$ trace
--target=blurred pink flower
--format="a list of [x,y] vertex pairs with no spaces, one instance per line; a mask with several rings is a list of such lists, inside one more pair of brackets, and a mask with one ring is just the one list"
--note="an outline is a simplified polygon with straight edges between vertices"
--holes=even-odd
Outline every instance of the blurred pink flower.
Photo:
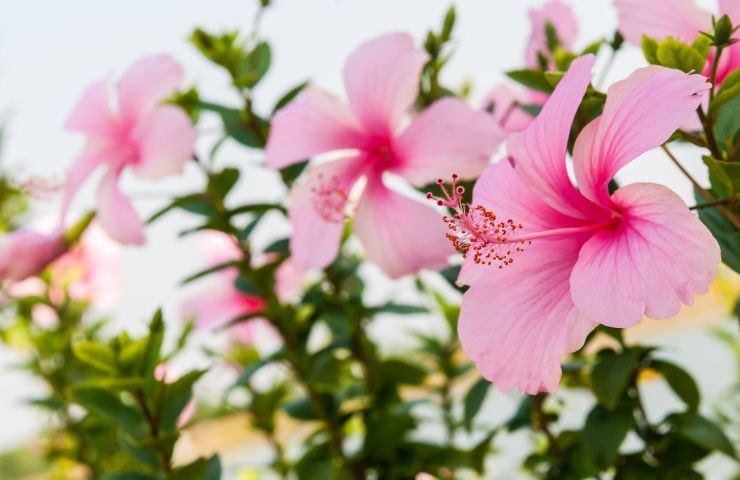
[[397,278],[423,269],[445,266],[448,250],[440,240],[442,233],[436,212],[430,207],[388,188],[383,173],[394,173],[416,185],[424,185],[439,176],[454,170],[469,178],[475,177],[484,169],[500,140],[493,124],[485,113],[474,111],[458,98],[447,98],[437,101],[403,128],[403,119],[416,100],[421,70],[428,56],[415,46],[411,37],[403,32],[384,35],[361,45],[347,60],[344,70],[344,82],[349,102],[348,106],[335,96],[317,88],[310,88],[297,100],[280,110],[274,118],[265,153],[266,164],[274,168],[282,168],[320,154],[343,151],[336,160],[311,165],[306,175],[294,188],[290,196],[290,216],[294,230],[290,243],[294,264],[298,269],[322,268],[330,264],[337,255],[345,221],[358,192],[355,188],[365,178],[365,186],[354,211],[354,227],[369,260],[377,264],[390,277]]
[[[701,31],[711,32],[711,13],[699,8],[693,0],[652,0],[648,2],[641,0],[613,0],[619,15],[619,29],[627,40],[636,45],[641,45],[643,34],[659,40],[671,36],[685,42],[691,43],[699,36]],[[723,52],[718,65],[716,80],[719,85],[729,73],[740,67],[740,42],[729,47]],[[727,14],[735,25],[740,24],[740,0],[719,0],[719,15]],[[714,56],[711,52],[702,74],[709,78]],[[740,33],[736,32],[733,38],[740,40]]]
[[[546,28],[548,21],[554,28],[561,46],[566,49],[571,50],[578,34],[578,26],[577,21],[570,7],[559,0],[551,0],[539,9],[530,9],[529,14],[531,29],[525,55],[525,64],[527,68],[541,70],[540,57],[547,61],[547,69],[554,68],[552,56],[548,47]],[[519,90],[502,83],[492,90],[485,98],[483,104],[483,110],[489,110],[493,106],[492,114],[502,137],[525,128],[531,123],[534,117],[525,111],[514,106],[515,102],[524,105],[543,105],[548,98],[548,94],[533,89]]]
[[117,89],[117,105],[112,105],[107,79],[100,80],[88,88],[67,121],[66,128],[87,135],[87,144],[84,151],[76,160],[68,174],[63,210],[67,210],[76,192],[88,176],[99,167],[106,166],[98,191],[98,220],[105,231],[119,243],[142,244],[145,240],[142,222],[129,200],[119,189],[118,182],[123,170],[128,167],[139,177],[154,180],[180,173],[185,163],[192,158],[196,136],[188,116],[177,106],[159,104],[182,83],[183,73],[178,64],[167,54],[142,58],[138,61],[122,76]]
[[[217,287],[209,289],[185,302],[182,308],[184,318],[195,318],[199,328],[212,328],[225,325],[238,317],[259,312],[264,308],[264,301],[259,297],[245,293],[236,288],[234,283],[238,275],[237,267],[230,267],[219,270],[215,277]],[[233,240],[227,235],[219,232],[209,231],[203,235],[201,248],[208,261],[209,266],[213,266],[240,258],[240,252]],[[233,327],[232,331],[237,339],[245,343],[251,343],[262,334],[269,334],[270,327],[264,320],[252,319],[247,321],[239,323]]]
[[559,0],[550,0],[542,8],[529,10],[529,17],[532,30],[528,42],[525,55],[526,67],[536,69],[541,68],[540,57],[546,59],[548,69],[553,68],[553,61],[551,57],[546,31],[546,27],[549,22],[555,30],[560,46],[570,51],[578,35],[578,23],[570,7]]
[[530,394],[555,390],[561,377],[560,357],[579,348],[590,331],[599,323],[620,328],[632,326],[644,316],[666,318],[677,314],[682,303],[691,304],[694,294],[706,292],[721,259],[717,241],[677,195],[662,185],[643,183],[628,185],[609,195],[607,184],[619,169],[646,151],[665,142],[678,126],[694,113],[708,87],[704,77],[656,66],[643,68],[609,88],[603,114],[584,128],[574,146],[573,163],[580,190],[571,183],[566,168],[566,149],[572,121],[588,85],[594,57],[589,55],[576,59],[534,122],[524,131],[511,135],[507,147],[512,158],[490,166],[474,187],[474,207],[462,209],[449,223],[451,238],[468,254],[458,281],[471,287],[464,295],[458,330],[463,348],[483,376],[505,391],[515,387]]
[[99,305],[109,305],[115,298],[120,288],[121,281],[119,260],[121,249],[119,245],[110,240],[95,222],[88,227],[77,245],[52,263],[50,267],[51,281],[52,286],[66,291],[73,299],[81,301],[93,301]]
[[0,280],[21,281],[29,277],[39,274],[53,261],[63,254],[67,249],[59,229],[54,230],[50,233],[43,233],[23,228],[2,236],[0,240]]

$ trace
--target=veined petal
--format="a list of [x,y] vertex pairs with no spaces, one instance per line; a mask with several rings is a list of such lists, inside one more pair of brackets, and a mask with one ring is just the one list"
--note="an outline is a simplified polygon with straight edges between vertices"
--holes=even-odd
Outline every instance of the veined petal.
[[398,126],[400,121],[416,99],[421,70],[428,57],[426,53],[415,46],[413,38],[405,33],[389,33],[364,43],[348,58],[344,70],[344,82],[351,109],[366,131],[371,135],[389,138]]
[[605,325],[622,328],[634,325],[645,315],[654,318],[668,318],[678,313],[682,303],[691,304],[695,293],[706,293],[720,262],[720,249],[713,236],[677,195],[665,187],[655,184],[637,183],[616,190],[612,198],[623,214],[623,218],[618,229],[598,233],[584,244],[570,279],[571,293],[574,303],[581,312]]
[[515,169],[525,183],[553,208],[569,216],[586,219],[594,217],[598,208],[580,194],[573,185],[568,175],[565,164],[567,144],[573,119],[590,81],[590,74],[594,61],[594,55],[586,55],[575,60],[559,83],[540,113],[528,128],[510,136],[507,145],[509,153],[514,159]]
[[649,66],[636,71],[627,78],[614,84],[609,88],[603,114],[586,127],[579,136],[574,147],[573,159],[576,178],[582,193],[591,200],[605,206],[609,204],[607,185],[619,169],[646,151],[665,142],[674,131],[693,117],[702,100],[702,93],[710,87],[705,78],[699,74],[689,75],[678,70],[657,66]]
[[98,206],[97,219],[99,223],[109,236],[120,243],[141,245],[145,242],[144,225],[128,199],[120,190],[118,184],[120,173],[120,168],[111,167],[103,177],[100,183],[98,193]]
[[558,0],[551,0],[541,8],[529,10],[529,17],[532,30],[527,47],[525,57],[527,66],[535,68],[539,67],[538,53],[548,56],[546,25],[549,21],[554,28],[561,46],[570,50],[578,35],[578,24],[570,7]]
[[587,335],[596,325],[576,309],[571,300],[568,280],[580,248],[587,236],[579,235],[538,242],[510,265],[502,269],[491,269],[463,295],[458,331],[463,349],[481,374],[503,392],[515,388],[523,393],[535,394],[542,391],[553,392],[557,387],[561,374],[560,360],[562,356],[579,348]]
[[393,149],[398,163],[391,170],[417,185],[422,186],[440,177],[446,177],[456,172],[461,178],[473,178],[481,173],[489,162],[491,156],[502,140],[498,129],[487,113],[473,110],[463,100],[448,98],[436,102],[415,118],[394,144]]
[[346,149],[358,149],[365,144],[365,136],[361,131],[359,125],[345,104],[335,96],[317,88],[309,88],[297,99],[278,111],[272,120],[271,130],[265,150],[265,163],[272,168],[281,168],[308,159],[317,154]]
[[121,117],[125,122],[135,122],[148,112],[163,100],[183,82],[183,70],[171,56],[163,54],[144,57],[136,62],[123,74],[119,83],[118,94],[119,106]]
[[131,167],[137,175],[143,178],[155,180],[171,175],[181,173],[185,164],[193,158],[196,135],[190,120],[183,110],[173,105],[163,105],[155,108],[138,122],[132,134],[132,138],[138,146],[138,157]]
[[94,83],[85,91],[65,123],[66,129],[98,138],[107,139],[115,138],[119,130],[118,120],[111,109],[107,80],[101,80]]
[[614,3],[618,13],[620,31],[628,41],[636,45],[641,45],[643,34],[661,40],[669,35],[685,42],[691,42],[697,38],[702,30],[706,31],[711,25],[711,14],[697,7],[694,0],[615,0]]
[[339,250],[351,190],[361,172],[363,163],[361,158],[353,157],[310,166],[305,178],[300,179],[292,189],[289,199],[289,217],[293,226],[293,232],[290,239],[291,258],[295,267],[301,270],[326,267],[335,259]]
[[415,273],[424,268],[434,269],[445,266],[452,250],[445,236],[445,224],[436,210],[422,199],[416,200],[388,189],[383,183],[381,177],[370,177],[355,214],[354,225],[355,232],[362,243],[368,260],[377,265],[391,278],[399,278],[405,275]]

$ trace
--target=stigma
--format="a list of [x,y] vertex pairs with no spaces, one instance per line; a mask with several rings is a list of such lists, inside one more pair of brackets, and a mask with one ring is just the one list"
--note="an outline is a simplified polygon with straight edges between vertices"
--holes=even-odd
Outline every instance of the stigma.
[[524,251],[525,245],[531,244],[531,240],[522,239],[520,235],[523,226],[511,219],[500,219],[492,212],[481,205],[472,206],[462,199],[466,189],[457,183],[458,176],[453,173],[451,185],[448,189],[442,179],[436,180],[443,196],[435,196],[431,193],[427,193],[427,198],[436,201],[437,205],[447,207],[454,212],[450,215],[445,215],[443,219],[448,229],[446,236],[457,251],[461,252],[464,258],[471,257],[476,264],[496,267],[501,269],[513,263],[515,255]]

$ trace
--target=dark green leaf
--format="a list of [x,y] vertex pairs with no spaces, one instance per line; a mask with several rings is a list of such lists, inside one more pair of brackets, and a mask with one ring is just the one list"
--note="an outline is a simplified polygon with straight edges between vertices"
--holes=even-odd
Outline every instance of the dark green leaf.
[[123,429],[132,434],[136,434],[140,429],[143,419],[137,410],[124,404],[117,395],[108,391],[96,388],[86,388],[72,388],[72,395],[74,402],[80,405],[90,412],[100,416],[120,425]]
[[298,96],[298,94],[309,84],[309,80],[303,82],[292,88],[281,97],[276,103],[273,109],[272,113],[273,115],[278,111],[289,103]]
[[616,407],[625,391],[629,382],[631,376],[637,367],[637,363],[641,357],[641,351],[634,349],[628,349],[619,353],[609,350],[604,350],[600,352],[597,362],[594,366],[591,373],[592,389],[600,404],[604,405],[607,409],[612,410]]
[[553,92],[553,87],[547,80],[544,72],[533,70],[514,70],[514,71],[505,72],[507,76],[521,84],[528,87],[542,92],[549,93]]
[[172,473],[168,480],[221,480],[221,464],[217,454],[207,459],[201,458],[189,464],[176,468]]
[[73,344],[72,347],[74,355],[83,362],[97,369],[107,373],[114,374],[117,372],[116,359],[113,351],[109,346],[99,342],[91,341],[81,341]]
[[421,384],[425,379],[427,372],[422,367],[399,359],[388,359],[381,362],[379,370],[384,380],[391,383],[414,385]]
[[581,438],[583,450],[589,454],[596,466],[606,469],[615,463],[620,445],[633,425],[633,416],[630,410],[622,408],[612,411],[608,410],[600,405],[596,405],[589,414],[584,425]]
[[[737,272],[740,272],[740,231],[731,224],[714,206],[710,208],[703,208],[698,210],[699,218],[710,231],[720,245],[722,257],[722,261]],[[695,198],[698,203],[707,202],[699,192],[695,191]]]
[[227,268],[234,267],[237,265],[235,261],[228,261],[195,273],[187,277],[181,281],[181,285],[184,285],[201,278],[211,274]]
[[676,427],[677,433],[684,438],[692,442],[701,447],[711,450],[718,450],[734,458],[736,454],[733,445],[721,429],[712,421],[695,413],[673,414],[667,420]]
[[192,397],[192,389],[194,384],[205,372],[205,370],[196,370],[187,373],[179,378],[174,382],[162,384],[163,392],[161,402],[161,411],[160,428],[165,431],[174,430],[179,416]]
[[414,314],[427,313],[428,311],[425,307],[412,305],[391,303],[387,303],[387,304],[377,307],[372,308],[372,310],[375,314],[388,313],[405,315]]
[[490,389],[491,384],[488,380],[481,378],[469,390],[464,400],[464,411],[463,422],[466,429],[470,431],[472,427],[472,422],[482,406],[487,395]]
[[266,253],[274,253],[287,254],[289,251],[289,239],[285,238],[276,241],[267,246],[264,251]]
[[263,77],[267,72],[270,66],[271,60],[271,50],[269,46],[266,42],[260,42],[251,52],[242,59],[238,66],[238,78],[235,79],[240,86],[245,86],[252,89]]
[[689,410],[696,410],[700,402],[700,392],[693,378],[684,370],[680,367],[672,363],[662,360],[653,360],[650,365],[654,369],[661,373],[671,388],[686,404]]

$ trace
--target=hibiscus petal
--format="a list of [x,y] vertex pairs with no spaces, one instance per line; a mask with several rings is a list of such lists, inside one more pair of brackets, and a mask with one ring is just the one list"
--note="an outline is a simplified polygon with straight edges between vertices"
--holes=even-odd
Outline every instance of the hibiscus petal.
[[428,57],[426,53],[415,46],[413,38],[405,33],[390,33],[364,43],[347,60],[344,70],[344,83],[352,111],[368,133],[387,138],[393,133],[403,116],[413,104],[417,95],[421,70]]
[[446,265],[452,249],[445,236],[446,228],[441,216],[432,206],[428,200],[416,200],[393,191],[384,186],[381,177],[370,178],[359,203],[354,220],[355,233],[362,243],[366,253],[366,258],[377,265],[391,278],[399,278],[405,275],[415,273],[424,268],[435,269]]
[[566,168],[566,148],[573,120],[590,80],[590,73],[595,59],[594,55],[586,55],[575,60],[559,83],[540,113],[527,129],[511,135],[507,145],[509,153],[515,159],[515,167],[521,178],[553,208],[563,213],[576,218],[593,218],[596,208],[577,191],[570,180]]
[[183,82],[183,70],[170,55],[162,54],[145,57],[137,61],[122,76],[119,84],[118,97],[121,116],[127,122],[134,122],[150,111],[156,105],[163,100]]
[[301,270],[326,267],[335,259],[339,249],[344,225],[342,196],[346,199],[359,174],[363,161],[354,157],[311,166],[305,178],[301,179],[292,189],[289,200],[289,217],[293,226],[293,233],[290,239],[290,249],[294,266]]
[[719,0],[719,8],[720,14],[725,14],[729,16],[735,26],[740,22],[740,3],[736,0]]
[[[545,230],[581,226],[582,222],[562,214],[548,205],[523,182],[509,159],[504,159],[488,167],[476,183],[473,192],[473,205],[481,205],[504,221],[511,218],[515,223],[523,226],[522,235]],[[461,285],[466,284],[471,285],[481,277],[481,273],[490,271],[491,267],[476,265],[471,257],[467,257],[464,263],[457,281]]]
[[88,148],[84,153],[77,157],[67,173],[67,177],[65,183],[60,216],[60,224],[63,224],[67,214],[77,192],[86,179],[100,166],[112,159],[115,154],[113,150],[107,148],[102,150],[92,149]]
[[492,268],[463,295],[458,328],[462,348],[484,378],[494,383],[499,390],[506,391],[516,387],[522,393],[535,394],[542,391],[555,391],[561,375],[560,359],[564,354],[577,350],[596,324],[578,312],[570,298],[568,280],[580,248],[587,237],[582,235],[540,241],[525,252],[510,265],[502,269]]
[[668,318],[678,313],[682,302],[691,305],[694,293],[705,293],[715,275],[720,259],[720,251],[717,242],[706,228],[677,195],[665,187],[655,184],[638,183],[621,188],[613,194],[613,200],[625,216],[617,229],[596,234],[584,244],[570,280],[572,299],[580,311],[603,324],[619,328],[632,326],[645,315],[654,318]]
[[181,173],[185,164],[193,158],[196,135],[190,120],[183,110],[171,105],[157,107],[141,119],[131,136],[138,145],[138,158],[132,166],[135,173],[140,177],[153,180],[176,174]]
[[297,99],[278,111],[272,120],[270,133],[265,150],[265,163],[272,168],[281,168],[307,159],[318,154],[339,150],[360,148],[365,142],[365,138],[351,112],[336,96],[316,88],[309,88]]
[[554,27],[561,46],[566,49],[570,49],[578,34],[578,23],[570,7],[557,0],[551,0],[541,8],[530,10],[529,17],[532,29],[525,55],[527,66],[537,68],[539,67],[538,51],[548,57],[546,26],[548,22]]
[[94,83],[85,91],[65,123],[65,128],[69,130],[95,137],[108,139],[115,137],[118,131],[118,121],[111,110],[107,80],[101,80]]
[[120,169],[111,168],[103,177],[99,186],[98,195],[98,206],[97,219],[102,228],[115,240],[123,244],[135,244],[139,245],[145,243],[144,225],[128,199],[121,191],[118,186]]
[[496,125],[486,113],[473,110],[462,100],[449,98],[437,101],[414,119],[397,140],[393,147],[398,164],[389,169],[417,185],[422,186],[440,177],[445,178],[456,172],[461,178],[473,178],[478,176],[485,168],[502,138]]
[[665,142],[676,129],[693,117],[702,99],[701,93],[710,87],[702,75],[688,75],[678,70],[655,66],[650,66],[638,70],[625,79],[614,84],[609,88],[603,114],[586,127],[579,136],[575,144],[573,158],[575,174],[582,193],[595,202],[605,205],[609,203],[607,185],[619,169],[646,151]]
[[[185,319],[194,318],[199,328],[213,328],[224,324],[242,315],[250,313],[255,310],[242,302],[238,294],[231,289],[227,288],[226,290],[208,291],[194,297],[184,303],[182,309],[182,315]],[[256,305],[260,300],[255,299]]]
[[697,38],[702,30],[706,31],[711,26],[709,13],[697,7],[694,0],[615,0],[614,4],[618,13],[620,31],[628,41],[636,45],[641,45],[643,34],[661,40],[668,36],[674,37],[686,42],[691,42]]

